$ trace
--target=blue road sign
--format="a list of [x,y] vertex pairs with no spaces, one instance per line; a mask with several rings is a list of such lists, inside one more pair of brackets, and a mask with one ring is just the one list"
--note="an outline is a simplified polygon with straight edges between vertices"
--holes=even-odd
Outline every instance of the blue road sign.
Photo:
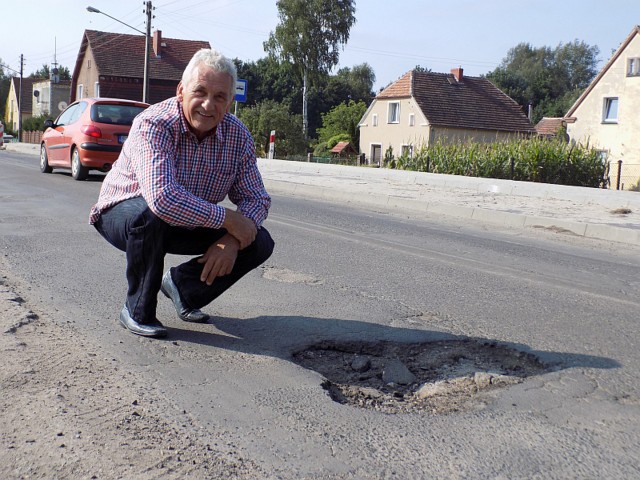
[[236,90],[235,101],[244,103],[247,99],[247,80],[239,79],[237,79],[236,86]]

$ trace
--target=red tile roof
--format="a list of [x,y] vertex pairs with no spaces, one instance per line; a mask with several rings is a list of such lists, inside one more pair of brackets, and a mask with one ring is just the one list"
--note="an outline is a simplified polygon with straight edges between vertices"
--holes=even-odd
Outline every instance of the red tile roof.
[[561,117],[543,117],[535,126],[536,131],[539,135],[552,136],[556,135],[564,123],[564,119]]
[[[145,37],[141,35],[120,34],[90,30],[85,30],[83,39],[77,61],[81,62],[87,45],[91,47],[97,68],[101,75],[140,78],[144,77],[144,65]],[[209,42],[162,38],[162,44],[161,57],[157,57],[150,46],[149,79],[155,79],[179,81],[188,62],[197,51],[203,48],[211,48]],[[76,69],[80,66],[76,63]]]
[[339,142],[331,149],[331,153],[337,154],[355,152],[355,148],[351,146],[350,142],[346,141],[341,141],[343,142]]
[[457,81],[453,74],[427,72],[412,70],[377,95],[376,99],[409,98],[413,97],[430,124],[437,126],[473,129],[479,129],[514,132],[533,133],[534,128],[518,104],[488,80],[480,77],[461,76],[461,80]]

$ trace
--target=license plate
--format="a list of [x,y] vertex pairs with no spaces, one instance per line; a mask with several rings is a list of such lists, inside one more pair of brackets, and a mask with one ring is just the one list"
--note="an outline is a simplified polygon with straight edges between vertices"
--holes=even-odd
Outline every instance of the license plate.
[[119,144],[123,144],[127,138],[129,136],[125,135],[119,135],[117,136],[118,142]]

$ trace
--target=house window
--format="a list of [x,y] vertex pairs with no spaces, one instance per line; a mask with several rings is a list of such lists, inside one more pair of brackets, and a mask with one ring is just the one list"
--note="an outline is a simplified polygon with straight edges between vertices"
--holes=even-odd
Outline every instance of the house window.
[[604,103],[603,120],[604,123],[617,123],[618,119],[618,97],[610,97],[604,99]]
[[409,116],[409,126],[414,126],[415,124],[415,114],[413,113],[412,112]]
[[87,61],[87,69],[91,69],[91,61],[89,58]]
[[390,102],[389,104],[388,117],[388,123],[399,123],[400,116],[399,112],[400,108],[400,103],[398,102]]
[[412,158],[413,156],[413,145],[402,145],[401,150],[401,156],[408,158]]
[[78,84],[77,89],[76,99],[79,99],[84,98],[84,89],[82,84]]
[[100,97],[100,86],[99,82],[95,82],[94,87],[94,96],[96,97]]
[[377,125],[378,127],[378,116],[377,114],[373,114],[372,119],[372,126],[376,127]]
[[640,58],[636,57],[637,58],[629,58],[628,61],[627,76],[640,76]]

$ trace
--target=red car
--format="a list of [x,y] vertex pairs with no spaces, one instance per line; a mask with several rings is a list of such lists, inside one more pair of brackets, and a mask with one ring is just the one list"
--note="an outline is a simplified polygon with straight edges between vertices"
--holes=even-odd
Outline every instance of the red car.
[[99,98],[84,98],[69,105],[54,122],[50,120],[45,121],[40,152],[40,170],[44,173],[51,173],[53,168],[71,169],[72,177],[76,180],[85,180],[90,170],[95,169],[107,172],[117,158],[128,135],[135,116],[147,108],[149,104],[141,102],[121,99]]

